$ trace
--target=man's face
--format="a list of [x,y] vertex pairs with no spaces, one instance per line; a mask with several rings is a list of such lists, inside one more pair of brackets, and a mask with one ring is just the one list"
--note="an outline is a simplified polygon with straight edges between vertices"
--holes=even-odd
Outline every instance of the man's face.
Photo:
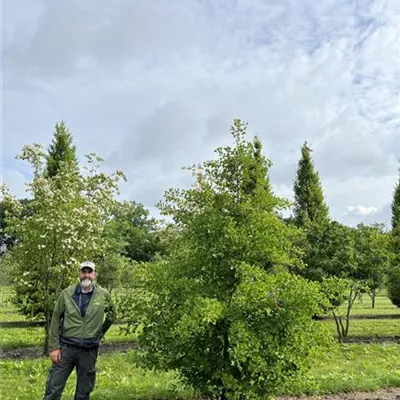
[[79,278],[81,282],[85,280],[85,279],[89,279],[92,283],[96,276],[96,274],[92,269],[88,267],[85,267],[79,271]]

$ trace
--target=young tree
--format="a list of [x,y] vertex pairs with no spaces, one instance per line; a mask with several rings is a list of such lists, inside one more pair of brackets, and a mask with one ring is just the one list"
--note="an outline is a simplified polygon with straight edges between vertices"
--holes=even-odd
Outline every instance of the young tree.
[[309,222],[314,223],[322,223],[329,220],[329,210],[324,200],[323,192],[320,180],[319,174],[315,171],[311,154],[311,150],[305,141],[301,149],[301,159],[299,160],[297,174],[294,184],[294,215],[295,223],[300,227],[306,226]]
[[[356,229],[345,226],[332,221],[321,237],[321,245],[313,247],[312,259],[318,260],[319,269],[314,271],[316,280],[321,281],[325,292],[330,285],[330,300],[333,300],[331,310],[335,320],[339,339],[342,340],[348,335],[350,323],[350,313],[356,299],[363,293],[367,293],[371,296],[373,308],[376,295],[379,290],[383,286],[385,277],[391,262],[389,235],[384,232],[382,225],[376,225],[368,226],[361,224]],[[344,315],[340,315],[338,307],[345,300],[347,305]],[[346,290],[343,297],[341,290],[333,289],[344,286]],[[332,294],[337,293],[337,300]]]
[[54,177],[59,171],[62,163],[67,163],[71,171],[78,171],[78,163],[76,153],[76,147],[73,143],[73,138],[71,134],[63,121],[55,125],[55,129],[53,139],[48,149],[46,172],[46,177]]
[[311,154],[311,150],[305,141],[301,149],[301,157],[299,161],[297,173],[294,184],[294,205],[292,222],[297,226],[303,229],[305,234],[300,245],[303,251],[303,261],[306,267],[296,271],[296,272],[305,278],[320,281],[325,274],[322,265],[327,261],[320,257],[324,252],[324,242],[323,237],[331,235],[332,230],[336,229],[336,225],[330,226],[329,210],[324,200],[322,188],[319,175],[315,170]]
[[[321,282],[322,292],[328,295],[330,305],[323,311],[332,313],[335,320],[339,341],[348,335],[350,324],[350,313],[356,299],[360,294],[365,292],[365,282],[358,280],[358,267],[355,248],[356,238],[356,234],[354,229],[334,221],[321,226],[321,231],[311,230],[307,233],[309,239],[311,234],[316,235],[309,242],[314,241],[315,245],[308,247],[305,261],[312,260],[312,264],[313,268],[308,268],[304,274],[309,279]],[[345,301],[347,306],[344,315],[341,315],[339,307]]]
[[380,289],[382,289],[391,264],[390,243],[390,238],[389,234],[384,232],[384,225],[377,224],[369,226],[363,224],[359,224],[356,231],[355,248],[355,252],[357,268],[354,278],[364,283],[372,300],[372,308],[375,308],[375,298]]
[[245,141],[246,125],[236,119],[231,129],[234,146],[217,149],[218,159],[190,168],[196,181],[192,188],[186,190],[172,189],[166,192],[165,200],[159,204],[163,213],[172,217],[180,234],[168,259],[135,267],[134,281],[135,287],[131,297],[121,299],[121,317],[131,319],[131,328],[137,328],[142,351],[138,353],[139,363],[160,369],[177,369],[200,395],[228,399],[250,398],[266,399],[281,385],[291,379],[306,366],[308,356],[320,339],[318,333],[321,326],[310,318],[319,310],[320,295],[316,285],[287,273],[271,273],[275,269],[284,269],[298,261],[297,249],[292,245],[292,240],[297,234],[297,229],[284,223],[277,212],[289,203],[273,195],[269,184],[268,171],[271,162],[261,155],[254,143]]
[[118,182],[123,173],[118,172],[110,176],[99,171],[99,163],[101,159],[92,154],[87,156],[87,163],[84,167],[85,175],[76,174],[75,165],[66,162],[60,165],[56,175],[49,177],[46,170],[46,154],[40,145],[25,146],[19,158],[29,162],[33,169],[33,180],[27,185],[32,197],[29,203],[30,213],[25,215],[22,205],[11,196],[7,189],[3,188],[4,199],[10,212],[6,217],[8,234],[17,237],[18,241],[12,252],[13,261],[17,266],[16,294],[15,299],[19,311],[28,317],[45,320],[45,337],[44,350],[47,351],[50,320],[55,300],[62,289],[69,285],[76,276],[78,263],[84,259],[92,259],[101,254],[106,246],[104,239],[103,230],[114,205],[114,196],[118,189]]

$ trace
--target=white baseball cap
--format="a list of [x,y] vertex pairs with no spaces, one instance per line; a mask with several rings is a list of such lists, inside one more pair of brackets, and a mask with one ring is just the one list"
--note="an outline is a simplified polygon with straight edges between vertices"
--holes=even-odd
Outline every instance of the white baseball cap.
[[93,262],[89,261],[85,261],[81,263],[80,266],[79,270],[81,271],[84,268],[89,268],[93,270],[94,273],[95,271],[95,264]]

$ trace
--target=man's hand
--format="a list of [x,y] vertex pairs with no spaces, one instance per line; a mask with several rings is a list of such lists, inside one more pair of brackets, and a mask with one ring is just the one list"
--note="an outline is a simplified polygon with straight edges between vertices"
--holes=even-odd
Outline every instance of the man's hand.
[[49,354],[50,358],[53,362],[57,364],[61,362],[61,353],[60,349],[56,349],[49,352]]

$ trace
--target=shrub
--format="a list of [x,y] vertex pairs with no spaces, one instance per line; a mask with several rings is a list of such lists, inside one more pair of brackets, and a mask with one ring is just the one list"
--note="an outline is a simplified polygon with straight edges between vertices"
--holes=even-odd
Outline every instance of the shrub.
[[227,300],[217,296],[209,297],[201,283],[185,277],[181,270],[165,262],[137,266],[135,280],[136,288],[130,297],[119,298],[124,303],[120,310],[133,321],[130,327],[138,328],[140,348],[146,349],[138,354],[138,362],[147,367],[168,370],[178,370],[186,382],[193,386],[199,395],[235,399],[266,399],[286,382],[293,380],[307,368],[309,355],[317,350],[320,343],[327,343],[328,339],[323,340],[323,326],[312,320],[312,316],[320,311],[318,303],[323,302],[316,283],[309,283],[300,277],[286,273],[271,275],[260,268],[243,263],[236,267],[237,287]]

